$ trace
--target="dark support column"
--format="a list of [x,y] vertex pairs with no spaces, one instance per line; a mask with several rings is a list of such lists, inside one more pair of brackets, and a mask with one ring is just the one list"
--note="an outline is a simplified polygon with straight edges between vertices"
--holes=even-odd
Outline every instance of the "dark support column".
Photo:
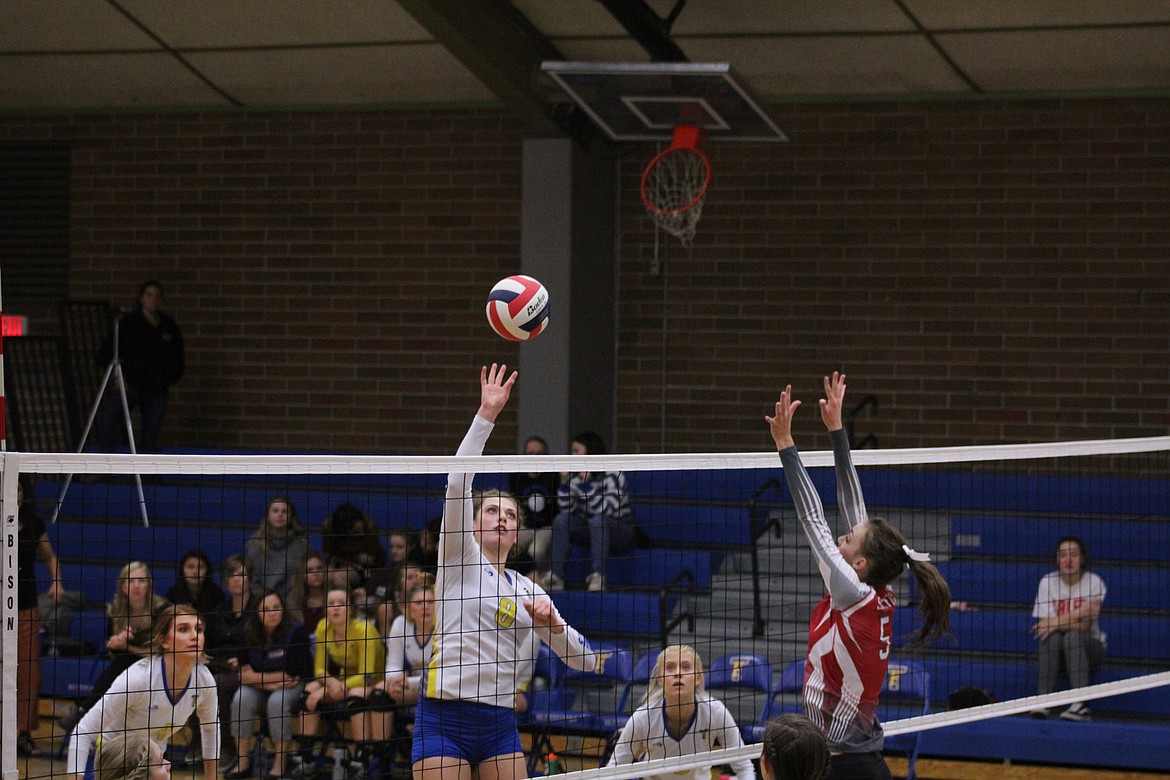
[[542,281],[551,293],[552,308],[550,328],[532,342],[521,345],[519,424],[520,441],[532,434],[544,435],[554,453],[565,453],[572,436],[585,429],[596,430],[614,450],[618,445],[614,423],[616,343],[616,263],[617,164],[614,159],[590,155],[568,138],[533,138],[524,140],[522,170],[521,271]]

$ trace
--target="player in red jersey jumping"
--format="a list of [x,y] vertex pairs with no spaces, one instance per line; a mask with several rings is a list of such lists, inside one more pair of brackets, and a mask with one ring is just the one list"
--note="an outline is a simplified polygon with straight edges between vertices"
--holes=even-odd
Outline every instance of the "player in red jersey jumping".
[[898,530],[881,518],[868,518],[842,421],[845,375],[836,372],[824,378],[825,398],[820,401],[821,416],[830,434],[834,455],[839,509],[850,529],[835,540],[825,517],[823,505],[800,459],[791,434],[791,420],[801,402],[793,399],[790,384],[775,405],[775,417],[765,417],[775,442],[801,524],[810,544],[828,592],[814,609],[810,624],[803,696],[806,715],[826,732],[831,754],[830,778],[889,779],[891,775],[881,755],[884,738],[876,713],[877,699],[887,672],[896,599],[891,584],[908,566],[920,584],[924,624],[913,641],[922,643],[949,633],[950,594],[948,585],[926,555],[912,550]]

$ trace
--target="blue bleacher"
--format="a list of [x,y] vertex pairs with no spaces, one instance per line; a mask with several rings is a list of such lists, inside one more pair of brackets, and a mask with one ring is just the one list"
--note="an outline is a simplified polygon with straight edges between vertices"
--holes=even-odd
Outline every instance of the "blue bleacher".
[[1046,764],[1063,764],[1078,768],[1123,766],[1134,769],[1163,772],[1170,769],[1170,752],[1165,749],[1168,731],[1165,724],[1117,723],[1097,721],[1078,723],[1055,719],[1035,720],[1025,717],[1000,717],[976,722],[945,727],[923,732],[921,754],[1002,762],[1030,762]]
[[[657,594],[606,591],[593,593],[576,590],[567,590],[551,594],[553,601],[563,618],[588,638],[603,637],[619,637],[649,639],[657,639],[664,614]],[[666,609],[667,616],[675,600],[667,598]]]
[[[1028,609],[982,609],[969,612],[952,612],[950,618],[953,638],[942,638],[931,647],[933,651],[945,652],[951,650],[1035,655],[1036,641],[1029,631],[1035,620]],[[1170,615],[1122,615],[1105,613],[1100,619],[1101,627],[1108,637],[1107,657],[1113,659],[1127,659],[1152,663],[1170,659]],[[915,609],[896,609],[893,624],[895,645],[909,637],[919,623],[919,618]]]
[[[972,687],[987,691],[999,702],[1035,695],[1037,691],[1037,670],[1035,656],[1023,658],[988,660],[942,655],[931,653],[916,658],[931,675],[934,704],[935,709],[945,709],[949,694],[964,688]],[[1163,687],[1099,699],[1091,703],[1095,713],[1106,716],[1138,716],[1164,718],[1170,715],[1170,698]],[[1094,684],[1130,679],[1142,673],[1132,667],[1107,663],[1092,676]]]
[[1053,562],[1057,540],[1065,536],[1079,536],[1087,545],[1091,563],[1105,561],[1150,561],[1150,550],[1170,548],[1170,523],[1163,520],[1133,520],[1125,518],[1112,518],[1107,522],[1099,518],[1084,518],[988,515],[960,515],[952,518],[952,555],[975,555],[987,557],[1031,557]]
[[[1041,577],[1055,570],[1054,564],[980,559],[938,562],[937,568],[949,584],[953,599],[972,603],[1033,605]],[[1110,609],[1170,610],[1170,568],[1129,565],[1093,565],[1092,570],[1102,578],[1108,590],[1104,604],[1107,614]],[[917,594],[917,582],[907,577],[912,599]]]
[[726,505],[699,503],[672,503],[658,502],[648,503],[639,501],[634,504],[634,512],[638,523],[651,537],[657,545],[686,547],[697,546],[707,549],[716,548],[744,548],[752,543],[751,525],[748,507],[743,504]]
[[[239,525],[254,529],[264,515],[267,502],[276,495],[286,495],[292,502],[302,523],[315,528],[341,503],[349,501],[363,509],[385,529],[402,525],[420,528],[429,520],[442,514],[442,490],[425,494],[402,494],[358,489],[347,486],[332,488],[290,487],[286,484],[271,488],[252,485],[235,487],[218,484],[175,485],[163,483],[143,485],[151,524],[187,522],[216,525],[226,524]],[[136,486],[129,480],[72,485],[59,511],[62,519],[87,518],[94,506],[101,506],[103,517],[124,519],[137,523],[141,516]]]
[[[693,586],[696,590],[709,591],[712,583],[713,554],[705,551],[662,548],[636,549],[608,556],[607,561],[608,573],[607,586],[657,589],[669,585],[681,572],[689,572],[693,579]],[[583,547],[573,547],[565,565],[565,577],[568,582],[583,582],[592,569],[587,549]]]

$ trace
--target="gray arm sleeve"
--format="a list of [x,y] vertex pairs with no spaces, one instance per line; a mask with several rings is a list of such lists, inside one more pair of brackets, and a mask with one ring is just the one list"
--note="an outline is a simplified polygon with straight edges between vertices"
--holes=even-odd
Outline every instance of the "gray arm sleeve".
[[851,528],[858,523],[867,521],[867,513],[857,473],[852,463],[848,438],[844,429],[839,429],[830,433],[834,459],[839,509]]
[[846,607],[853,604],[868,594],[871,588],[859,580],[855,571],[842,557],[825,518],[823,505],[800,459],[796,446],[780,451],[780,456],[786,480],[792,494],[797,515],[816,559],[818,568],[834,604],[839,607]]

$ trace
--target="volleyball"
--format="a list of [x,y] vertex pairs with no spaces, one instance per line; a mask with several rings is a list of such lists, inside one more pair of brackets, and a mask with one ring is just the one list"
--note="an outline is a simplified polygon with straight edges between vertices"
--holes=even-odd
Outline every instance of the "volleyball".
[[486,310],[488,322],[497,335],[509,341],[525,341],[536,337],[548,326],[550,311],[550,297],[546,288],[536,279],[523,275],[513,275],[498,281],[489,293]]

